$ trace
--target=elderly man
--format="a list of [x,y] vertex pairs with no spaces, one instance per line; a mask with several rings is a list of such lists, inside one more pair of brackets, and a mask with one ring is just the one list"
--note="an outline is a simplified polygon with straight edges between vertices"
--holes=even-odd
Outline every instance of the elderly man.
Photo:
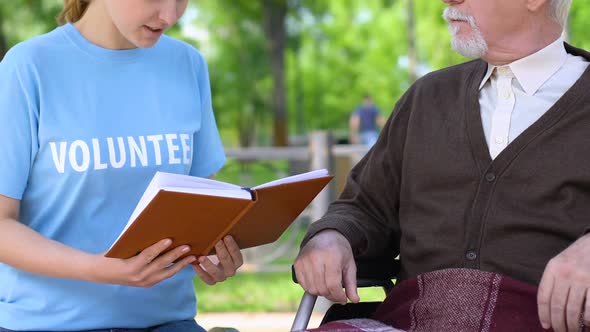
[[399,101],[373,149],[351,172],[341,197],[331,205],[326,215],[310,227],[295,265],[296,275],[304,289],[337,302],[358,301],[353,257],[368,257],[390,252],[392,256],[400,255],[402,263],[401,280],[378,311],[377,318],[395,327],[415,331],[540,331],[551,328],[555,331],[578,331],[590,323],[590,246],[590,170],[590,74],[587,70],[590,53],[564,43],[561,36],[572,0],[443,0],[448,6],[444,13],[452,38],[453,49],[466,56],[480,59],[432,73],[417,81]]

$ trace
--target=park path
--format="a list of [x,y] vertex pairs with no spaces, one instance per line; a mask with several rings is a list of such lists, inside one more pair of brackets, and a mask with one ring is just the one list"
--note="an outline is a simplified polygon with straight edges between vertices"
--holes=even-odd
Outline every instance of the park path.
[[[238,329],[241,332],[289,332],[296,313],[237,313],[199,313],[197,316],[197,322],[207,330],[216,327],[230,327]],[[314,313],[310,320],[309,327],[317,327],[322,318],[323,313]]]

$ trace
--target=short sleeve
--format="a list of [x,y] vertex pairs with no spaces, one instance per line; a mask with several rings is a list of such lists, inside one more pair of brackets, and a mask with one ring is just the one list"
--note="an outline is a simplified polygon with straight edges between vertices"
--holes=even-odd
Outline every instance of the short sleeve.
[[28,178],[37,149],[33,143],[37,141],[37,120],[38,108],[36,101],[35,85],[32,80],[32,64],[26,61],[26,53],[19,50],[17,46],[7,53],[4,59],[0,64],[0,194],[6,196],[17,199],[21,199],[27,185]]
[[222,143],[217,126],[212,106],[211,90],[207,65],[204,59],[199,54],[198,58],[197,73],[196,72],[199,89],[199,93],[201,100],[201,129],[195,134],[193,142],[193,155],[190,175],[196,176],[207,177],[217,172],[223,165],[226,159]]

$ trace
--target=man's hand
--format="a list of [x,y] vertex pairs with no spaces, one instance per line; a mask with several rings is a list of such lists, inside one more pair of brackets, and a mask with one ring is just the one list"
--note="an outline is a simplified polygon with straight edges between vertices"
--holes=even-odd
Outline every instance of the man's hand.
[[357,292],[356,273],[356,265],[354,261],[352,250],[349,241],[340,233],[333,230],[325,230],[315,235],[301,250],[295,261],[294,267],[298,282],[307,292],[316,295],[323,296],[332,301],[340,303],[347,303],[347,298],[355,303],[359,302],[359,297]]
[[538,290],[538,311],[541,324],[545,329],[552,328],[555,332],[574,331],[579,331],[581,314],[586,326],[590,326],[590,234],[579,239],[554,258],[550,260],[544,271]]
[[198,263],[193,264],[193,268],[197,274],[206,284],[211,285],[221,282],[234,275],[239,267],[243,265],[243,257],[240,249],[234,239],[230,236],[226,236],[223,240],[218,242],[215,247],[216,255],[208,257],[203,256],[198,258]]

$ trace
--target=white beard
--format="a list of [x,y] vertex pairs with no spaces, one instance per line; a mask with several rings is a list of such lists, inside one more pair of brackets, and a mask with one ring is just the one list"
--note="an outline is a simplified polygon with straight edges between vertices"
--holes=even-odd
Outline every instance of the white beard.
[[[487,42],[485,40],[481,31],[477,25],[473,16],[469,16],[462,13],[458,10],[447,6],[443,14],[443,17],[448,24],[448,29],[452,36],[451,47],[458,53],[466,57],[475,58],[481,57],[487,52],[488,48]],[[457,36],[460,28],[451,24],[451,20],[461,20],[467,22],[470,26],[473,32],[471,36],[464,38]]]

